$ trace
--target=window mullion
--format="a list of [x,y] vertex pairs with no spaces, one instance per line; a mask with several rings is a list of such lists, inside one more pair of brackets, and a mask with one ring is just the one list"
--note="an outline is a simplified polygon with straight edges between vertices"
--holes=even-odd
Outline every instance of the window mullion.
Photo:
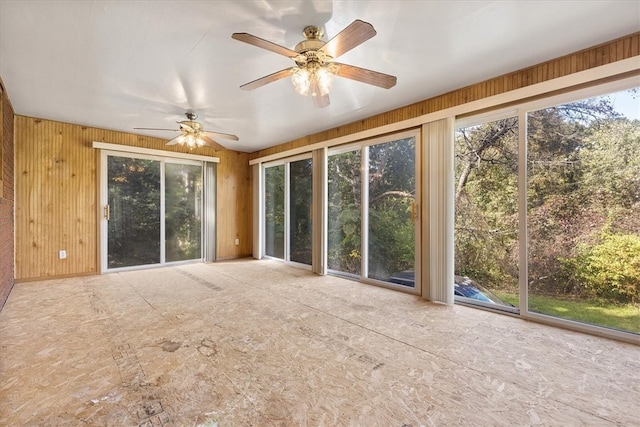
[[519,249],[519,264],[518,268],[519,286],[519,304],[521,312],[528,312],[528,242],[527,219],[527,186],[528,181],[527,160],[528,153],[527,146],[527,130],[528,126],[526,109],[519,109],[518,120],[518,210],[519,232],[518,241],[520,242]]
[[368,278],[369,240],[368,230],[369,220],[369,208],[368,210],[369,202],[369,146],[364,146],[361,151],[361,278]]
[[285,167],[284,180],[284,198],[285,196],[284,205],[284,261],[290,261],[290,234],[291,236],[290,229],[291,224],[290,211],[291,213],[290,204],[291,199],[290,194],[290,168],[291,162],[286,162],[284,166]]

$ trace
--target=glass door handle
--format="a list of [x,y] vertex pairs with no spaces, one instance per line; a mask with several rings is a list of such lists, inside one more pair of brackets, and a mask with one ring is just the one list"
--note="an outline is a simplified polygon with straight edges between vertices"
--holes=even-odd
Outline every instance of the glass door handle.
[[104,218],[108,221],[110,218],[110,206],[108,203],[104,208]]

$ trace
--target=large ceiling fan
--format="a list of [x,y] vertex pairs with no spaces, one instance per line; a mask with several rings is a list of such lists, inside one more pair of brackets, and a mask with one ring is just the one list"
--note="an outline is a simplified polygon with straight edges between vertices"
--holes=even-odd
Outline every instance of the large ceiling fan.
[[321,28],[313,26],[306,27],[303,32],[306,39],[297,44],[293,50],[271,42],[247,33],[233,33],[231,38],[289,57],[295,61],[296,66],[279,71],[240,86],[244,90],[252,90],[267,84],[290,76],[297,92],[303,95],[311,95],[315,106],[320,108],[328,106],[330,102],[328,94],[335,75],[388,89],[394,86],[397,80],[395,76],[333,61],[338,57],[376,35],[376,31],[371,24],[360,20],[356,20],[327,42],[322,41],[323,32]]
[[238,137],[235,135],[217,132],[207,131],[204,129],[201,123],[195,121],[198,116],[194,111],[188,110],[185,114],[187,120],[177,122],[179,129],[140,128],[133,128],[139,130],[155,130],[181,132],[180,135],[168,141],[166,145],[173,145],[182,144],[186,145],[191,149],[204,146],[212,147],[217,150],[223,150],[225,147],[212,139],[209,135],[214,137],[238,141]]

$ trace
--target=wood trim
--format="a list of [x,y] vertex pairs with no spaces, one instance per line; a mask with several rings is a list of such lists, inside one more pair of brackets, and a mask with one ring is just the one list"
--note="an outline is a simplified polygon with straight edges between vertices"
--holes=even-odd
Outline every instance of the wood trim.
[[180,153],[172,152],[170,153],[164,150],[151,149],[147,148],[137,147],[93,141],[92,146],[93,148],[111,151],[115,151],[127,153],[142,154],[154,156],[175,158],[200,161],[219,163],[220,159],[216,157],[207,156],[187,153]]

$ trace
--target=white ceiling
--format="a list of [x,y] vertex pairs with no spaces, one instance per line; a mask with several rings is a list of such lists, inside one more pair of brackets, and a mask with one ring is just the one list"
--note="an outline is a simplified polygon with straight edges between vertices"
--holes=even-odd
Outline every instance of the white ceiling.
[[[0,0],[0,72],[16,114],[171,139],[174,133],[134,131],[133,127],[177,128],[176,120],[183,120],[186,109],[195,109],[205,129],[239,135],[239,142],[221,141],[230,149],[250,152],[354,121],[621,37],[640,30],[640,1],[477,1],[361,0],[340,1],[266,0],[168,1],[72,1]],[[302,29],[308,25],[324,26],[326,41],[356,19],[367,21],[375,27],[377,35],[339,58],[341,62],[398,76],[397,86],[387,90],[338,77],[331,92],[331,105],[323,109],[315,109],[310,99],[297,94],[287,78],[249,92],[240,90],[240,85],[293,65],[289,58],[231,39],[233,32],[247,32],[292,49],[302,38]]]

